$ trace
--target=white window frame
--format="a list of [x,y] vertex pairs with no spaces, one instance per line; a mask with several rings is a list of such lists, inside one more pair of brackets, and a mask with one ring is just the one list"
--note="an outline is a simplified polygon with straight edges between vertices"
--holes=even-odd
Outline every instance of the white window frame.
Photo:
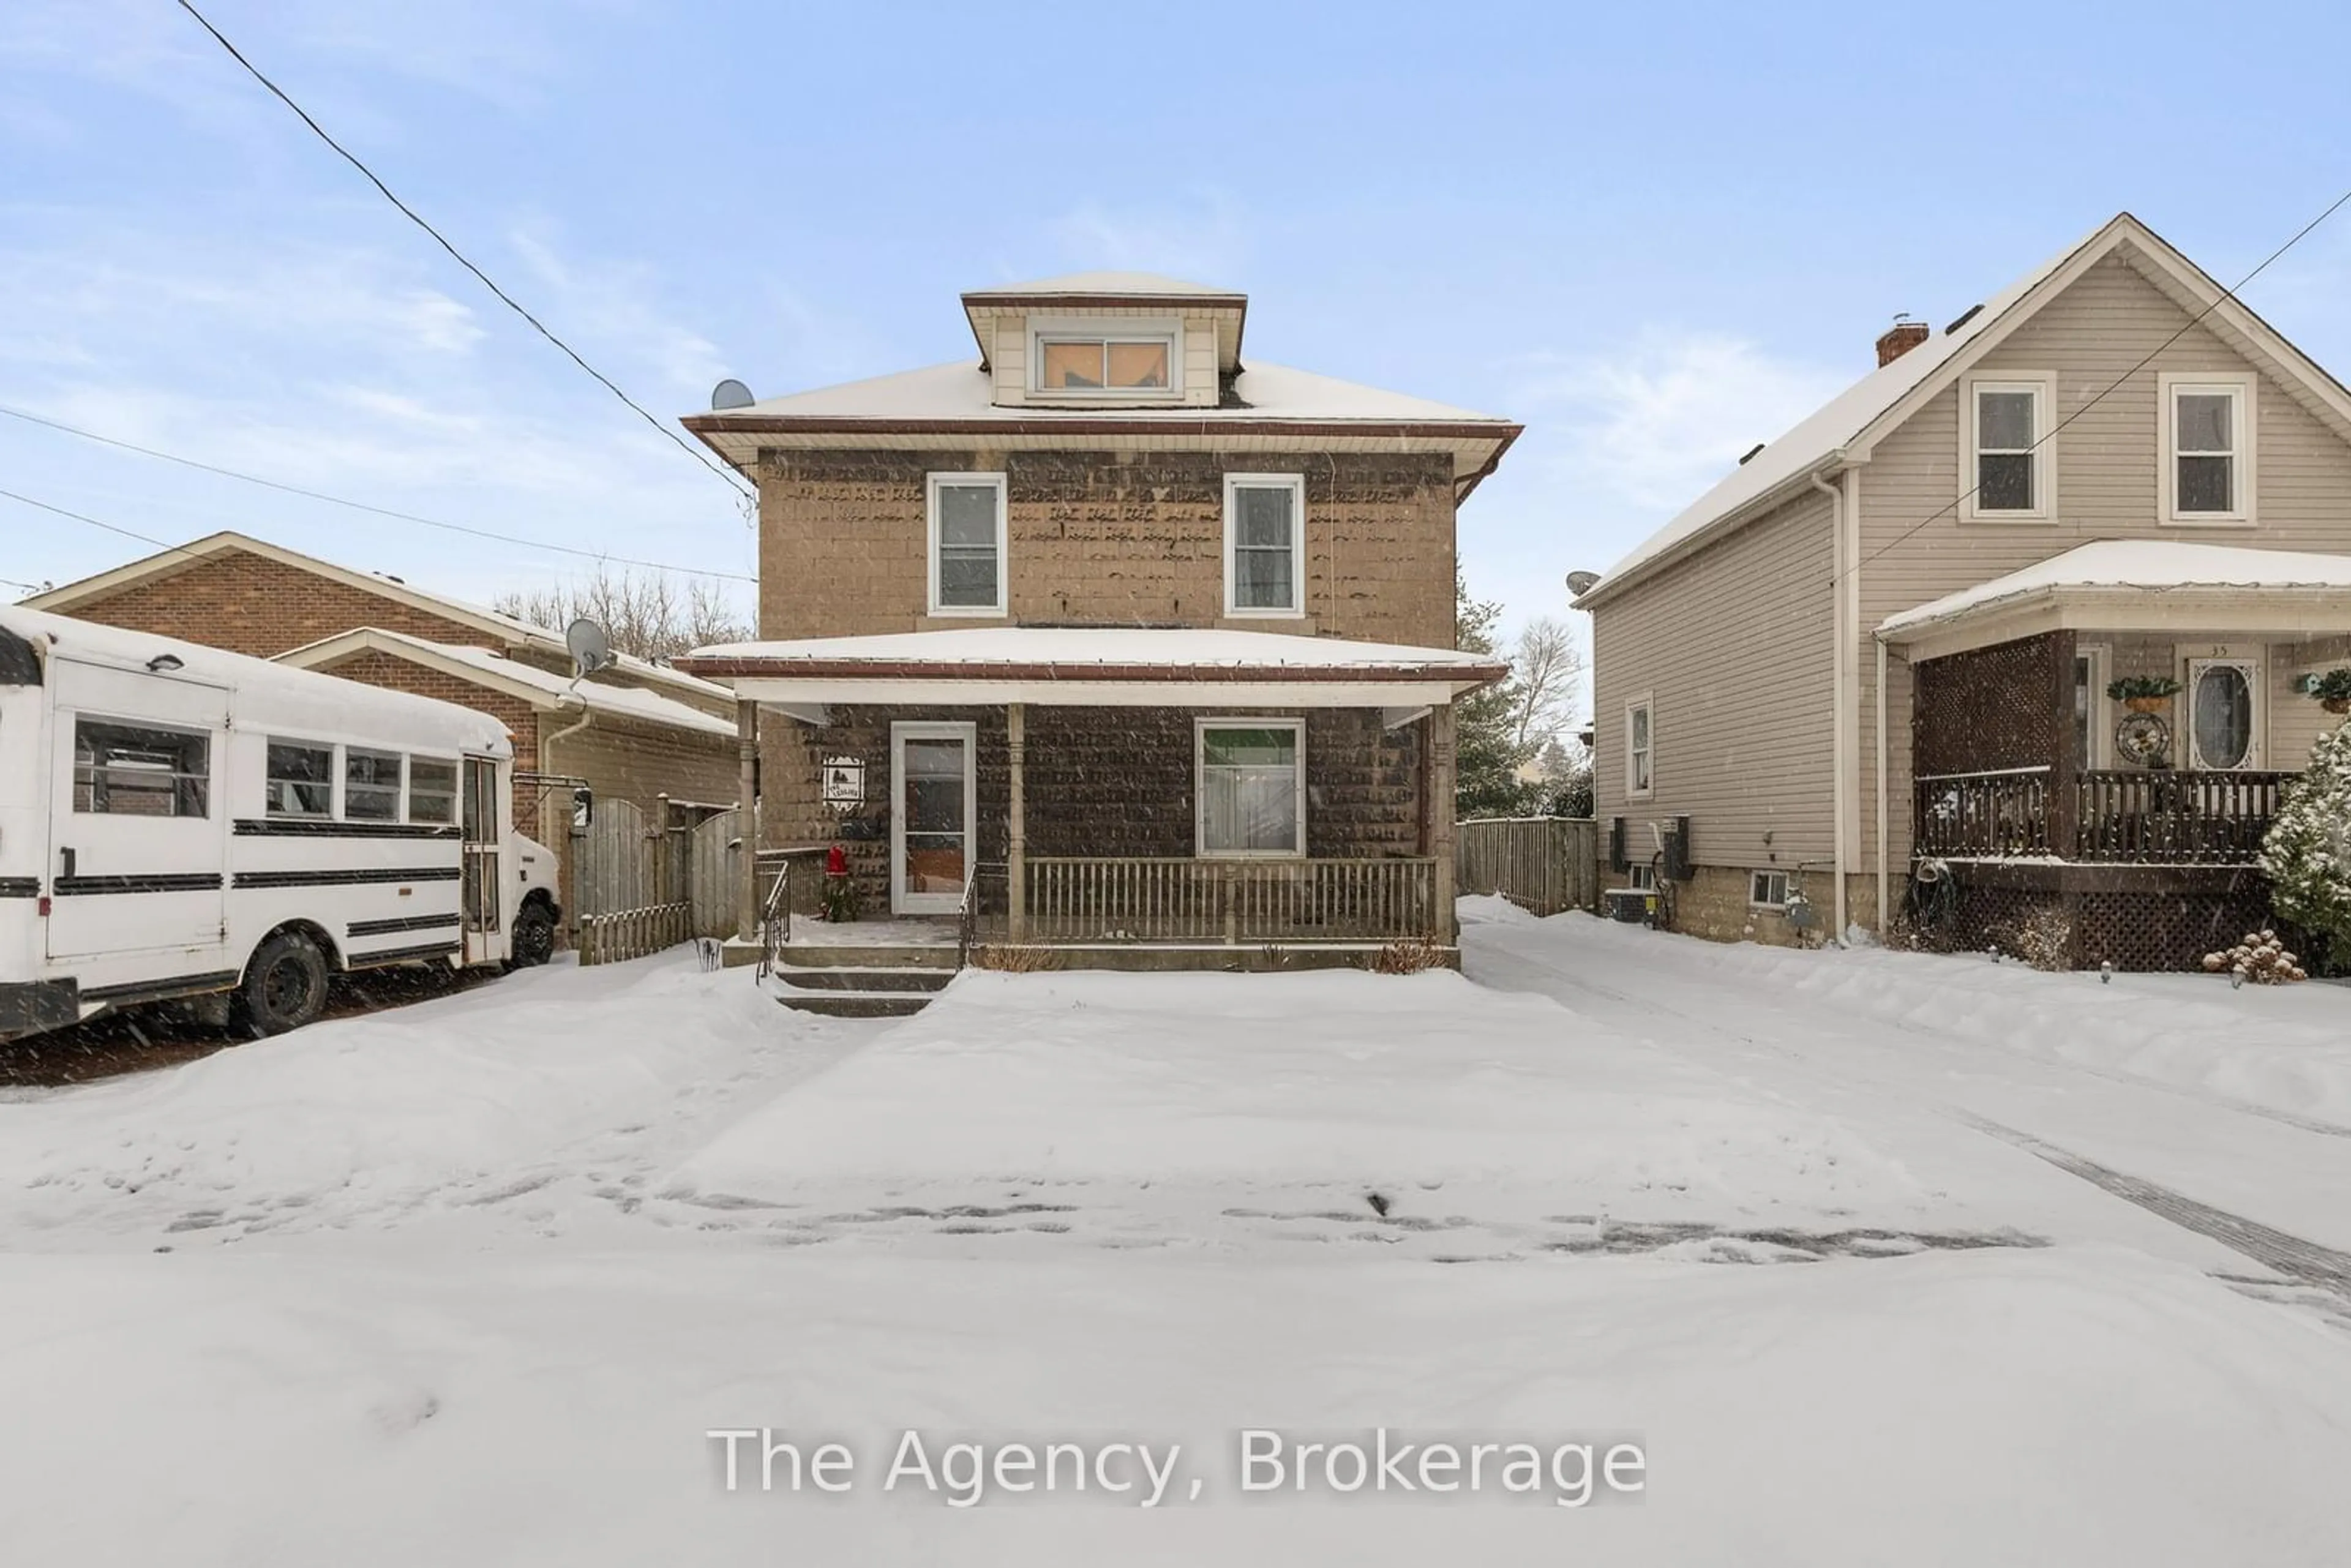
[[[1070,317],[1033,319],[1029,324],[1027,394],[1040,401],[1072,400],[1091,402],[1176,402],[1182,400],[1184,333],[1181,319]],[[1044,347],[1050,342],[1097,341],[1104,343],[1165,343],[1168,351],[1168,384],[1164,388],[1072,388],[1044,385]]]
[[1656,866],[1650,860],[1628,862],[1626,873],[1626,885],[1636,891],[1655,892],[1656,887]]
[[[2056,376],[2053,371],[2005,371],[1961,378],[1959,480],[1962,487],[1961,520],[1991,524],[2050,522],[2057,517],[2054,412]],[[1978,507],[1980,475],[1979,418],[1980,392],[2031,392],[2034,395],[2033,507],[2027,509],[1988,509]]]
[[[2256,526],[2257,430],[2257,377],[2248,372],[2158,373],[2160,523],[2167,527],[2245,528]],[[2179,512],[2178,462],[2182,454],[2177,449],[2179,396],[2188,392],[2230,394],[2234,411],[2232,486],[2234,507],[2227,512]]]
[[2111,700],[2106,695],[2106,688],[2113,679],[2111,652],[2106,644],[2076,643],[2074,657],[2090,662],[2088,754],[2082,766],[2093,771],[2112,768],[2112,740],[2115,725]]
[[[1656,718],[1653,694],[1646,692],[1626,700],[1624,712],[1624,735],[1625,748],[1624,780],[1626,799],[1646,800],[1654,796],[1656,785]],[[1636,712],[1646,712],[1647,716],[1647,747],[1641,751],[1648,758],[1648,779],[1646,784],[1638,782],[1635,767],[1636,753],[1634,737],[1634,716]]]
[[[1306,514],[1304,476],[1298,473],[1228,473],[1224,477],[1224,614],[1230,618],[1301,620],[1306,616]],[[1291,494],[1292,537],[1290,540],[1292,601],[1288,607],[1243,607],[1237,603],[1236,561],[1238,516],[1236,495],[1242,488],[1285,488]]]
[[890,831],[889,838],[891,904],[893,915],[955,914],[961,902],[960,894],[912,894],[906,888],[904,791],[905,771],[904,752],[907,740],[941,739],[959,741],[963,746],[965,763],[963,779],[964,871],[967,884],[977,862],[978,844],[977,779],[979,763],[977,747],[977,724],[970,721],[901,721],[891,724]]
[[[1787,910],[1790,890],[1789,874],[1784,869],[1770,868],[1750,869],[1750,908],[1784,914]],[[1771,879],[1777,879],[1781,895],[1776,899],[1758,896],[1758,886],[1767,886]]]
[[[1304,859],[1308,837],[1305,722],[1303,718],[1258,715],[1195,716],[1195,826],[1194,854],[1196,859]],[[1206,848],[1205,736],[1208,730],[1228,728],[1256,729],[1289,729],[1294,733],[1295,777],[1294,845],[1289,850],[1244,850],[1210,852]]]
[[[935,472],[926,475],[926,605],[929,615],[944,617],[1002,617],[1008,614],[1009,568],[1008,536],[1008,497],[1006,473],[999,472]],[[992,487],[996,495],[996,547],[998,558],[997,590],[994,603],[985,606],[947,605],[941,602],[941,545],[940,491],[944,486]]]

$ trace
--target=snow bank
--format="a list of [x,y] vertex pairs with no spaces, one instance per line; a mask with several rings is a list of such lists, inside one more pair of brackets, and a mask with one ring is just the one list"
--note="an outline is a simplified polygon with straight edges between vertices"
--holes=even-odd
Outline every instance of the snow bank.
[[673,1193],[781,1201],[857,1179],[898,1190],[1006,1181],[1246,1187],[1335,1186],[1382,1188],[1424,1207],[1461,1202],[1460,1187],[1517,1194],[1551,1214],[1633,1207],[1656,1214],[1699,1204],[1713,1215],[1905,1201],[1917,1196],[1903,1168],[1840,1124],[1741,1088],[1708,1070],[1630,1043],[1544,998],[1490,992],[1446,971],[1403,977],[1329,971],[1266,976],[966,973],[925,1012],[755,1113],[674,1173]]

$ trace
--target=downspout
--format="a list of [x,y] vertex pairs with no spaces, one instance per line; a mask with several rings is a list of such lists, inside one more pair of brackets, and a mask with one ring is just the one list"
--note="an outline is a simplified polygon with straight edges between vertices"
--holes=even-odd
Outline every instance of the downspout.
[[[579,941],[580,915],[579,858],[571,843],[571,812],[567,809],[562,814],[562,848],[560,857],[564,885],[562,892],[567,926],[575,944]],[[579,704],[581,715],[576,722],[542,738],[538,747],[541,769],[551,769],[552,755],[556,743],[588,728],[593,716],[577,690],[567,690],[556,698],[559,713],[567,704]],[[541,823],[542,832],[548,825]]]
[[1876,636],[1876,928],[1882,943],[1889,936],[1890,904],[1888,828],[1889,759],[1890,747],[1887,730],[1889,702],[1887,692],[1889,649],[1882,635]]
[[1848,825],[1846,779],[1855,763],[1847,749],[1846,711],[1851,702],[1844,641],[1844,587],[1845,573],[1845,497],[1843,486],[1826,482],[1818,472],[1808,476],[1812,487],[1829,497],[1831,506],[1833,575],[1832,581],[1833,673],[1833,903],[1835,941],[1842,945],[1848,924],[1847,887]]

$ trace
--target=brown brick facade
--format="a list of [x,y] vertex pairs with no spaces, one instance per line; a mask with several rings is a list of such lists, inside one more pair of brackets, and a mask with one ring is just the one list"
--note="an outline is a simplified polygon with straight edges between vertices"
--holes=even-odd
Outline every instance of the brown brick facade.
[[475,628],[420,610],[390,596],[371,594],[334,580],[241,549],[229,549],[70,607],[77,618],[266,658],[366,625],[440,642],[490,648],[501,643]]
[[[927,617],[926,475],[936,472],[1001,472],[1007,476],[1008,622],[1016,624],[1218,625],[1450,648],[1455,640],[1452,459],[1443,454],[1221,454],[1211,452],[774,451],[768,453],[760,476],[762,563],[760,635],[772,640],[1004,623],[987,620]],[[1305,484],[1305,619],[1224,621],[1224,475],[1280,471],[1302,474]]]

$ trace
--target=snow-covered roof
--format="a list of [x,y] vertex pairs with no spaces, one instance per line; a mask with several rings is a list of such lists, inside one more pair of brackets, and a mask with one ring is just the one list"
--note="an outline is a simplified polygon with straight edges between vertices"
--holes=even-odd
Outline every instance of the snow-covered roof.
[[[734,722],[653,691],[587,679],[579,681],[475,646],[439,643],[381,628],[360,628],[278,655],[278,662],[305,669],[329,666],[357,653],[372,650],[422,663],[464,679],[472,676],[543,708],[554,708],[575,697],[590,714],[608,715],[717,736],[735,737]],[[715,686],[732,702],[733,693]]]
[[819,669],[836,674],[854,670],[882,677],[914,670],[929,674],[965,672],[977,678],[1015,673],[1031,679],[1131,679],[1220,673],[1331,679],[1355,674],[1385,675],[1406,672],[1479,676],[1503,669],[1497,656],[1471,652],[1267,632],[1211,629],[987,627],[970,629],[716,645],[684,655],[690,665],[709,674],[731,675]]
[[1023,298],[1059,296],[1163,297],[1170,298],[1238,299],[1241,297],[1237,290],[1139,271],[1098,270],[1061,276],[1029,282],[996,285],[965,291],[967,301],[984,301],[997,297]]
[[1085,429],[1112,423],[1198,428],[1279,422],[1376,422],[1383,424],[1478,425],[1498,437],[1517,428],[1506,419],[1286,367],[1255,362],[1233,380],[1234,403],[1218,407],[1176,405],[1110,408],[998,404],[989,373],[968,360],[761,400],[742,408],[687,416],[684,423],[698,433],[803,427],[851,426],[862,422],[999,425],[1008,428],[1064,423]]
[[2351,596],[2351,556],[2283,551],[2157,539],[2096,541],[2076,547],[2036,564],[1888,616],[1878,630],[1889,638],[2069,591],[2103,591],[2154,592],[2312,590]]
[[[266,726],[317,737],[372,737],[385,744],[505,754],[508,734],[502,722],[473,709],[432,698],[355,683],[325,674],[199,644],[17,606],[0,607],[0,627],[51,655],[230,690],[232,724]],[[176,669],[151,672],[152,663],[165,654],[179,662]]]
[[2351,433],[2351,395],[2273,329],[2227,294],[2195,264],[2126,212],[2052,257],[1895,361],[1873,371],[1773,440],[1611,568],[1595,586],[1578,598],[1578,606],[1590,608],[1682,548],[1756,517],[1797,491],[1810,476],[1867,459],[1871,446],[2092,265],[2121,247],[2182,307],[2197,312],[2208,327],[2276,368],[2283,383],[2339,429]]

